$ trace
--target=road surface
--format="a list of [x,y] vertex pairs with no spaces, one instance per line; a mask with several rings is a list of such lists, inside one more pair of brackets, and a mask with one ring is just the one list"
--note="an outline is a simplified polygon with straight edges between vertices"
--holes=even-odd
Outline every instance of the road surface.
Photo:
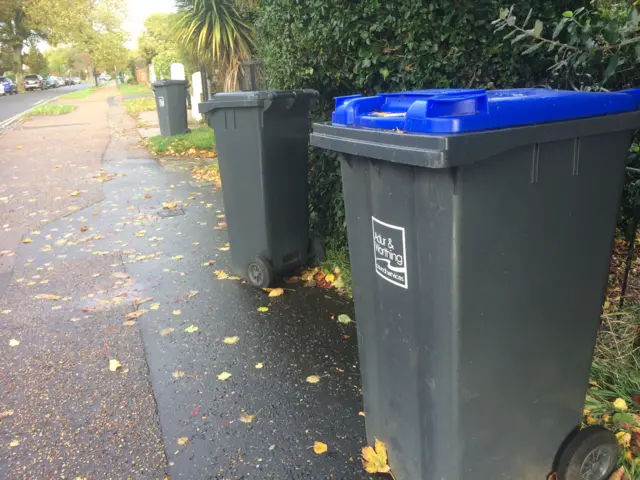
[[17,95],[8,95],[0,96],[0,123],[30,109],[36,105],[50,99],[61,95],[90,87],[90,84],[86,83],[84,84],[62,87],[41,91],[39,90],[27,92],[22,92]]

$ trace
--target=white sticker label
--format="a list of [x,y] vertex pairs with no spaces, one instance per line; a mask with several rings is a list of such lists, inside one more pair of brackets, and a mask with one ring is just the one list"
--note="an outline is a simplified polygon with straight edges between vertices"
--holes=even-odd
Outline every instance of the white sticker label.
[[408,289],[407,262],[406,253],[405,228],[385,223],[372,216],[372,225],[375,265],[376,273],[384,279],[393,284],[403,288]]
[[165,101],[164,97],[160,96],[158,98],[158,102],[160,107],[165,107]]

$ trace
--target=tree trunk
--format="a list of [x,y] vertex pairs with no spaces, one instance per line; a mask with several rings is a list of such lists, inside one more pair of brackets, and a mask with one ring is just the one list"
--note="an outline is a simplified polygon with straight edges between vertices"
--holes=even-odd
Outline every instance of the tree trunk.
[[15,82],[19,89],[22,90],[24,83],[23,66],[22,49],[22,45],[17,45],[12,48],[12,67],[15,77]]

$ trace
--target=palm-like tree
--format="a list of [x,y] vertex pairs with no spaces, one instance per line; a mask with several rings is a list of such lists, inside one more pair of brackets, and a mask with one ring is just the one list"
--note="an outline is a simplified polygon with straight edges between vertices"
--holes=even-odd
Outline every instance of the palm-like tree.
[[199,60],[213,62],[219,70],[224,79],[224,89],[228,91],[234,89],[237,82],[238,63],[249,59],[255,47],[253,27],[242,18],[241,11],[237,0],[176,0],[180,16],[177,31],[178,40],[184,45],[187,51]]

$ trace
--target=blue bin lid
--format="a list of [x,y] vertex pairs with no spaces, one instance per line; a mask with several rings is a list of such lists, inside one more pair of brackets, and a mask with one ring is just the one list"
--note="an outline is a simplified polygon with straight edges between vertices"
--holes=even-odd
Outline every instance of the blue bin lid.
[[367,97],[357,95],[335,98],[336,108],[332,116],[332,124],[418,133],[451,134],[561,121],[633,111],[637,109],[640,102],[640,88],[618,92],[598,92],[564,91],[545,89],[474,90],[454,89],[433,89],[391,93]]

